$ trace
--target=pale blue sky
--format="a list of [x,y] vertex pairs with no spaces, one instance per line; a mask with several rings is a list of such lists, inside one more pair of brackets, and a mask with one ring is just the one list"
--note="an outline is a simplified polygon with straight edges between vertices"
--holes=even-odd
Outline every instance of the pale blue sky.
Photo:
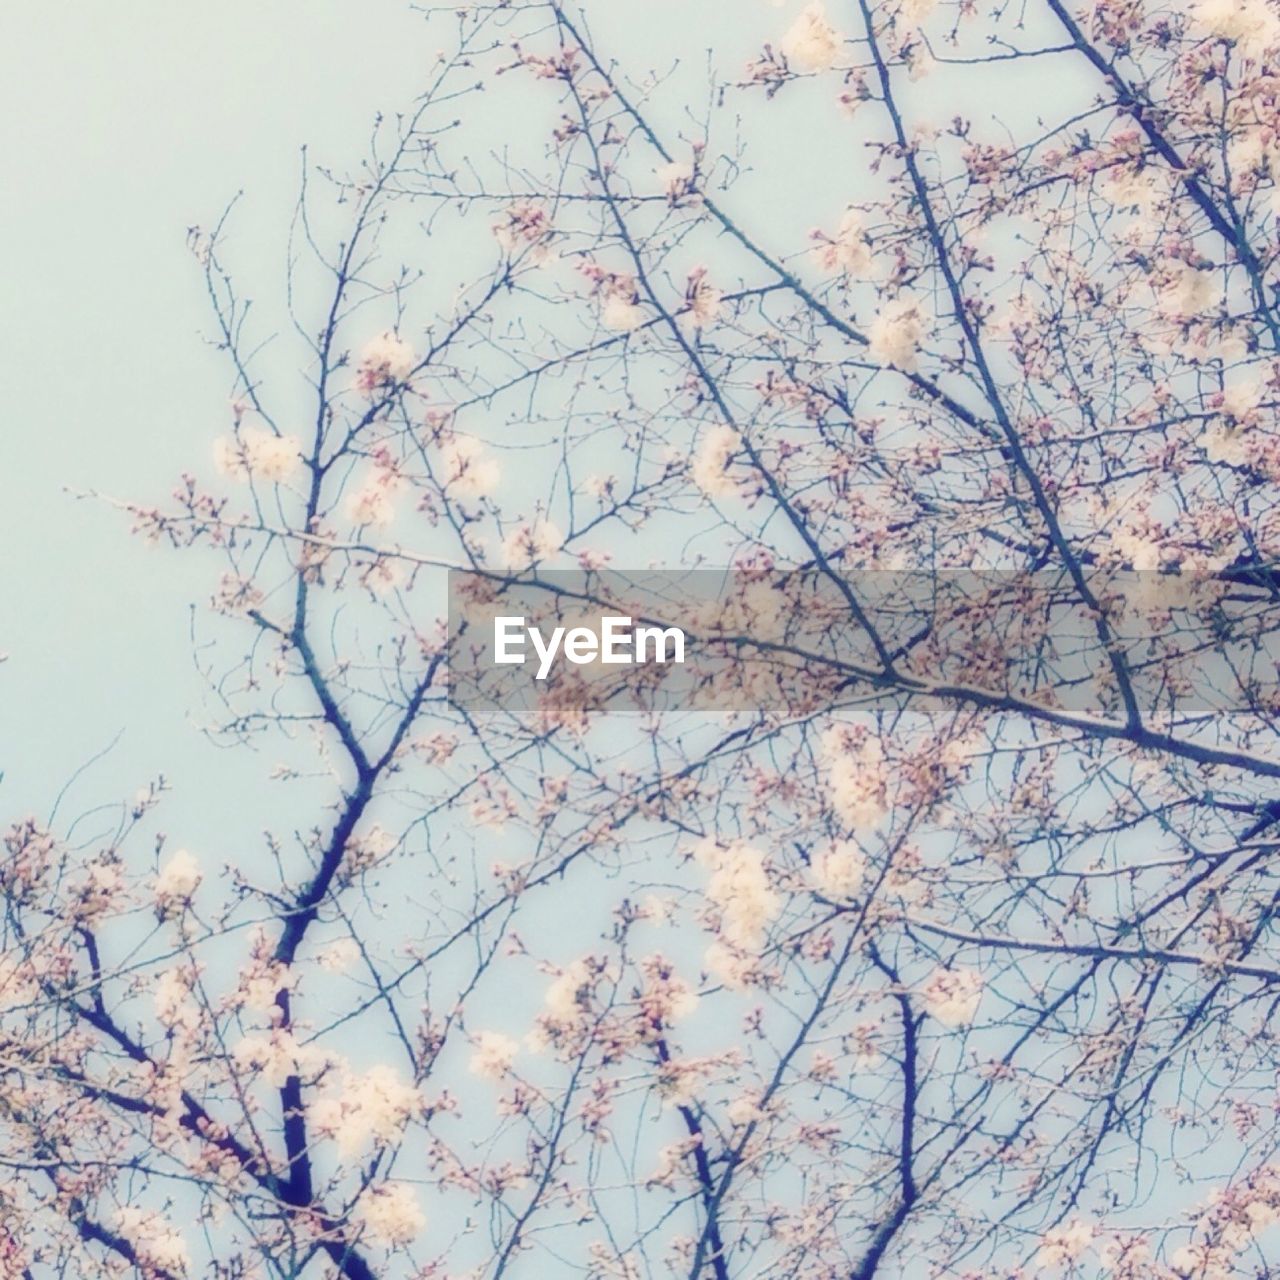
[[[229,243],[238,280],[271,311],[282,288],[285,240],[300,173],[299,146],[341,167],[362,157],[375,111],[395,112],[420,90],[438,40],[405,0],[227,0],[212,7],[155,0],[9,0],[0,19],[0,153],[5,156],[7,197],[0,204],[7,270],[0,296],[0,380],[5,416],[0,442],[0,632],[0,722],[4,727],[0,813],[42,811],[72,770],[124,729],[128,742],[94,773],[96,799],[164,770],[181,786],[212,759],[187,723],[201,697],[187,636],[190,603],[204,603],[212,579],[188,558],[156,552],[128,534],[128,518],[64,494],[65,487],[162,502],[184,468],[206,468],[212,439],[227,426],[227,366],[199,337],[210,319],[198,268],[185,246],[186,227],[211,222],[239,189],[246,191]],[[789,22],[797,0],[778,10],[760,0],[650,0],[594,6],[589,13],[605,48],[623,48],[633,77],[681,58],[696,81],[713,38],[722,67],[738,67]],[[832,182],[829,137],[814,138],[802,109],[811,85],[776,103],[769,137],[752,138],[752,155],[762,168],[735,191],[735,204],[750,229],[779,231],[782,243],[803,247],[806,227],[834,216],[867,180],[861,148],[850,141],[848,174]],[[823,163],[795,164],[810,145],[822,151]],[[790,158],[784,183],[769,165],[782,154]]]
[[[393,112],[413,98],[430,63],[433,41],[405,0],[219,0],[215,6],[148,0],[6,0],[0,20],[0,152],[6,161],[0,219],[7,266],[0,295],[0,651],[10,655],[0,672],[0,826],[29,810],[44,815],[73,771],[123,732],[120,746],[78,784],[62,816],[127,795],[162,771],[176,790],[157,825],[217,861],[256,846],[271,803],[261,758],[214,748],[196,731],[202,693],[187,634],[192,603],[202,609],[213,580],[192,558],[160,552],[129,536],[127,518],[98,503],[75,501],[66,487],[161,502],[185,467],[208,468],[212,439],[227,426],[227,364],[199,338],[209,319],[199,269],[186,248],[186,227],[212,221],[238,189],[247,192],[231,238],[237,272],[251,295],[279,298],[290,211],[297,194],[300,143],[341,166],[363,155],[375,111]],[[597,27],[625,23],[627,57],[634,71],[672,59],[678,38],[696,63],[695,32],[716,29],[725,66],[737,65],[757,47],[755,28],[782,28],[783,19],[760,0],[598,0]],[[737,205],[753,228],[794,225],[787,244],[803,245],[803,227],[837,213],[856,193],[863,153],[850,144],[847,173],[794,161],[830,142],[792,131],[802,87],[774,112],[774,136],[752,140],[760,155],[780,150],[804,174],[784,184],[765,165],[736,192]],[[1041,61],[1018,69],[1014,90],[1047,73]]]
[[[156,551],[129,535],[126,517],[64,495],[63,488],[96,488],[123,497],[163,499],[184,467],[206,465],[211,440],[226,422],[227,368],[199,339],[208,318],[198,267],[184,246],[187,225],[212,220],[238,189],[247,192],[234,248],[251,293],[279,288],[289,212],[296,195],[301,142],[343,162],[361,155],[375,109],[393,110],[412,96],[430,52],[422,20],[401,0],[221,0],[216,7],[151,0],[13,1],[0,19],[0,152],[7,162],[1,211],[6,267],[0,299],[0,383],[4,408],[0,455],[0,650],[11,656],[0,669],[1,816],[44,811],[71,771],[123,729],[127,735],[109,763],[96,767],[79,796],[84,803],[126,793],[161,769],[174,779],[182,812],[213,797],[197,784],[216,756],[189,727],[201,693],[187,643],[188,605],[208,592],[209,579],[188,558]],[[216,754],[220,791],[237,776],[226,753]]]
[[[6,158],[6,197],[0,204],[7,270],[0,301],[0,380],[5,418],[0,440],[0,628],[0,722],[4,729],[0,816],[46,812],[69,775],[123,731],[121,745],[80,783],[62,815],[127,794],[162,770],[176,787],[161,826],[208,816],[233,787],[261,788],[262,764],[206,745],[194,728],[203,687],[191,660],[190,604],[204,605],[213,578],[190,558],[158,551],[128,534],[128,517],[65,492],[92,488],[117,497],[162,503],[185,468],[207,469],[212,439],[227,426],[228,366],[200,340],[210,321],[199,270],[186,245],[186,228],[212,222],[238,190],[244,190],[230,245],[238,280],[270,310],[282,290],[286,235],[300,175],[300,145],[341,167],[363,156],[375,111],[395,112],[421,88],[435,45],[422,16],[401,0],[224,0],[215,7],[148,0],[13,1],[0,19],[0,153]],[[658,0],[683,26],[603,10],[592,17],[598,27],[624,21],[632,69],[669,64],[672,31],[690,35],[686,0]],[[756,37],[724,20],[743,0],[715,0],[699,10],[699,21],[750,53]],[[751,16],[767,31],[782,15],[756,1]],[[774,216],[767,187],[754,200],[756,217]]]

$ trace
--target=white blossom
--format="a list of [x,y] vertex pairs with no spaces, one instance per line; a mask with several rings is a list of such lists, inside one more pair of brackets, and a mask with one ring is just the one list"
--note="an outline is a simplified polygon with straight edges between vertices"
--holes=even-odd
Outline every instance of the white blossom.
[[361,1195],[358,1205],[358,1215],[370,1237],[375,1241],[391,1248],[411,1244],[425,1229],[426,1221],[420,1206],[417,1194],[411,1186],[402,1182],[387,1182],[370,1188]]
[[454,496],[476,498],[488,496],[497,488],[501,475],[501,469],[497,460],[491,457],[481,442],[470,436],[455,436],[441,445],[441,458],[446,470],[444,484]]
[[386,331],[366,344],[360,354],[357,378],[357,386],[368,394],[386,385],[403,382],[416,366],[416,357],[412,346],[392,331]]
[[344,513],[352,523],[361,527],[370,526],[384,527],[392,523],[395,517],[395,508],[392,500],[393,480],[384,473],[376,472],[358,488],[347,496]]
[[849,901],[855,896],[863,881],[867,865],[866,858],[858,844],[850,839],[834,842],[814,857],[811,866],[812,879],[819,891],[824,896],[835,901]]
[[739,991],[747,988],[753,971],[754,961],[748,952],[721,941],[715,941],[707,949],[704,956],[704,963],[707,973],[716,978],[729,990]]
[[1261,129],[1251,128],[1231,138],[1227,146],[1227,166],[1232,176],[1232,189],[1235,194],[1242,194],[1251,185],[1248,180],[1254,175],[1264,174],[1274,153],[1269,145],[1272,141]]
[[475,1037],[476,1048],[469,1061],[469,1069],[472,1074],[488,1079],[499,1080],[509,1071],[520,1047],[517,1041],[502,1033],[484,1030]]
[[972,1022],[981,999],[983,988],[981,976],[972,970],[937,968],[923,986],[920,993],[928,1011],[935,1019],[947,1026],[962,1026]]
[[908,79],[913,82],[917,82],[931,73],[937,67],[937,62],[927,47],[922,43],[917,43],[912,46],[906,59],[908,68]]
[[1046,1231],[1042,1237],[1037,1259],[1039,1265],[1051,1268],[1062,1268],[1072,1263],[1082,1256],[1092,1242],[1094,1232],[1092,1226],[1078,1217],[1066,1223]]
[[1212,462],[1236,466],[1245,465],[1248,461],[1248,444],[1244,433],[1240,428],[1224,425],[1218,425],[1207,430],[1202,438],[1202,443],[1207,459]]
[[389,1065],[377,1064],[364,1073],[344,1068],[309,1108],[309,1115],[316,1132],[336,1141],[339,1151],[346,1156],[358,1154],[371,1142],[375,1146],[386,1146],[397,1140],[408,1122],[422,1110],[422,1096],[414,1085],[406,1081]]
[[191,999],[190,973],[178,966],[162,972],[156,982],[153,995],[156,1017],[163,1025],[173,1028],[193,1029],[198,1021],[198,1011]]
[[660,953],[645,958],[640,965],[646,976],[646,984],[641,999],[642,1012],[650,1024],[672,1024],[690,1016],[697,1010],[698,994],[688,983],[675,972],[671,963]]
[[1222,396],[1222,408],[1224,413],[1240,422],[1251,421],[1255,418],[1262,401],[1264,389],[1261,379],[1255,376],[1232,384],[1224,389]]
[[221,474],[237,480],[247,480],[248,470],[241,450],[234,437],[220,436],[214,441],[213,454],[215,468]]
[[694,174],[693,167],[687,163],[671,162],[657,168],[654,173],[670,201],[674,202],[691,190]]
[[791,65],[801,71],[822,71],[830,68],[838,57],[844,37],[827,22],[825,6],[819,1],[808,5],[799,15],[780,41],[780,49]]
[[360,947],[352,937],[338,939],[324,947],[317,955],[317,963],[326,971],[332,973],[341,973],[350,969],[360,958]]
[[1213,307],[1218,297],[1218,284],[1211,273],[1183,265],[1172,277],[1162,290],[1160,295],[1161,307],[1171,317],[1185,319],[1199,315]]
[[1250,1230],[1255,1235],[1280,1222],[1280,1204],[1264,1200],[1255,1200],[1245,1205],[1245,1214],[1249,1220]]
[[719,318],[722,307],[723,292],[708,281],[706,267],[698,267],[689,273],[686,295],[686,310],[684,314],[687,321],[694,329],[704,328],[713,323]]
[[39,987],[33,976],[31,965],[13,951],[0,951],[0,1012],[12,1010],[31,1003],[39,994]]
[[741,1096],[734,1099],[726,1109],[727,1119],[736,1127],[742,1127],[759,1121],[763,1115],[756,1099],[750,1096]]
[[1280,19],[1265,0],[1200,0],[1193,10],[1193,17],[1198,26],[1209,35],[1237,43],[1247,55],[1253,56],[1275,45],[1280,39]]
[[857,210],[847,209],[834,236],[827,237],[818,232],[813,233],[820,242],[812,252],[816,263],[825,272],[838,272],[845,276],[865,277],[872,268],[872,255],[871,248],[866,239],[863,220]]
[[611,293],[606,297],[601,313],[601,321],[605,328],[617,332],[630,332],[640,327],[645,321],[645,313],[636,303],[617,293]]
[[153,1270],[177,1274],[186,1272],[189,1266],[189,1255],[181,1234],[160,1215],[134,1206],[123,1206],[115,1212],[115,1226],[119,1234],[132,1244],[141,1261]]
[[263,429],[249,429],[244,434],[244,451],[247,468],[251,474],[271,482],[283,481],[295,472],[301,461],[301,445],[298,437],[294,435],[278,435],[271,431]]
[[492,231],[501,248],[509,254],[523,246],[531,246],[529,260],[536,265],[547,260],[551,253],[547,243],[554,233],[549,214],[539,205],[526,201],[514,203],[505,210],[500,221],[492,226]]
[[202,880],[203,873],[195,856],[186,849],[179,849],[171,856],[160,870],[155,883],[155,895],[158,903],[164,906],[190,901]]
[[407,580],[407,572],[402,564],[388,557],[381,557],[363,568],[360,577],[361,583],[376,595],[384,595],[402,587]]
[[1100,176],[1108,198],[1117,208],[1129,209],[1133,208],[1148,214],[1158,209],[1169,197],[1167,182],[1162,172],[1154,167],[1147,167],[1140,170],[1130,165],[1118,165],[1105,170]]
[[915,369],[917,356],[924,333],[924,319],[921,305],[912,298],[899,298],[886,304],[872,322],[868,331],[868,351],[874,361],[910,372]]
[[280,1088],[291,1074],[304,1075],[318,1071],[325,1061],[325,1054],[314,1046],[299,1045],[290,1032],[277,1027],[266,1035],[253,1034],[243,1037],[232,1050],[232,1060],[237,1070],[246,1073],[259,1074],[266,1085],[275,1088]]
[[[1169,1258],[1171,1268],[1176,1275],[1183,1277],[1204,1277],[1213,1261],[1208,1245],[1190,1244],[1179,1247]],[[1231,1270],[1228,1264],[1218,1275],[1213,1276],[1212,1280],[1230,1280]]]
[[506,566],[514,570],[525,569],[556,554],[562,548],[564,541],[563,535],[556,525],[546,519],[539,519],[530,524],[521,524],[504,538],[503,549]]
[[550,1017],[558,1022],[572,1022],[580,1018],[584,1010],[584,1000],[591,986],[591,972],[586,960],[577,960],[572,963],[557,976],[545,994],[545,1006]]
[[365,871],[384,861],[395,849],[398,843],[396,835],[376,823],[363,832],[349,837],[344,852],[344,867],[348,872]]
[[857,737],[849,734],[840,726],[835,726],[823,735],[823,752],[827,766],[832,805],[836,813],[847,826],[857,831],[876,827],[888,814],[886,765],[879,739],[872,735]]
[[737,482],[729,472],[728,468],[733,455],[741,447],[741,439],[737,431],[726,425],[719,425],[704,432],[690,465],[691,478],[700,490],[709,497],[715,498],[728,496],[737,491]]
[[695,857],[712,872],[706,894],[721,912],[721,934],[732,946],[754,951],[762,944],[765,927],[781,910],[781,901],[771,886],[761,853],[741,840],[722,845],[712,838],[701,840],[695,850]]
[[918,25],[927,19],[936,6],[937,0],[904,0],[901,10],[901,14],[905,21],[913,25]]
[[1113,531],[1110,537],[1111,544],[1117,554],[1136,572],[1148,572],[1158,570],[1161,566],[1162,549],[1159,542],[1132,529],[1122,527]]

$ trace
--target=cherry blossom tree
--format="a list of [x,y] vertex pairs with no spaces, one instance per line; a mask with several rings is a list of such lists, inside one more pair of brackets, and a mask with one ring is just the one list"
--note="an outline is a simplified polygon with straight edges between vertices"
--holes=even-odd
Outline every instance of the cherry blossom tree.
[[[239,211],[191,234],[232,394],[225,427],[165,501],[117,495],[139,534],[184,555],[209,604],[198,626],[220,741],[261,759],[272,819],[252,857],[233,858],[209,832],[156,832],[166,784],[146,785],[102,840],[19,820],[4,836],[2,1276],[782,1278],[1250,1277],[1278,1267],[1276,780],[1280,326],[1280,12],[1270,0],[1005,5],[899,0],[710,7],[684,31],[628,4],[494,0],[422,13],[435,60],[404,114],[377,122],[368,156],[351,170],[305,161],[278,309],[250,303],[234,268]],[[446,568],[499,588],[543,571],[732,567],[718,624],[744,665],[718,678],[774,691],[730,706],[471,705],[448,694],[462,639],[445,625]],[[795,595],[789,571],[820,585],[819,605]]]

